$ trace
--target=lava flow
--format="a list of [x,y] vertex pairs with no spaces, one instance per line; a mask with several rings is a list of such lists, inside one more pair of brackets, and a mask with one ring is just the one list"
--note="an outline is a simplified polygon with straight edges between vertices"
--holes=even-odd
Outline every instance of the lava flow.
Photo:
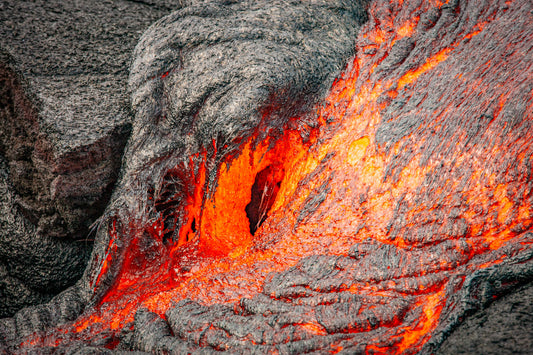
[[[215,180],[210,173],[219,148],[216,144],[167,171],[162,187],[146,194],[157,212],[143,219],[144,225],[121,225],[120,219],[109,224],[107,252],[93,260],[92,288],[104,290],[75,321],[25,337],[21,348],[65,345],[75,341],[112,348],[182,353],[199,349],[290,353],[313,352],[415,353],[433,351],[466,314],[491,302],[516,285],[531,281],[533,266],[533,168],[533,60],[532,4],[528,1],[469,1],[374,0],[368,8],[369,18],[355,39],[357,53],[334,83],[326,99],[312,110],[316,124],[305,134],[297,128],[300,117],[292,117],[277,134],[265,134],[262,124],[216,167]],[[110,278],[104,279],[117,259],[120,264]],[[135,231],[126,244],[120,233]],[[465,309],[464,297],[479,305]],[[266,121],[273,112],[263,113]]]

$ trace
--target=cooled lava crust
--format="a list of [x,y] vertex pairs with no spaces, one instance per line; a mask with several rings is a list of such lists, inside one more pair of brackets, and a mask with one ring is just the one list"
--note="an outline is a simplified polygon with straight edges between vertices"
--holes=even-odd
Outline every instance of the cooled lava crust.
[[0,323],[0,332],[6,351],[76,352],[134,350],[158,353],[421,353],[434,353],[464,318],[518,287],[533,282],[533,155],[533,5],[527,0],[432,1],[412,0],[359,2],[315,1],[194,1],[154,24],[143,36],[135,50],[129,86],[136,121],[123,160],[121,179],[101,221],[91,261],[81,281],[46,304],[25,309]]

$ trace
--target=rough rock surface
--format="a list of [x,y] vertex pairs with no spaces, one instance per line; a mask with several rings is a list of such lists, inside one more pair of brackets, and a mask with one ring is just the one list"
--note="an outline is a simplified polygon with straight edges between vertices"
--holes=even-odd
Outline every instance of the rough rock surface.
[[[411,324],[420,316],[410,307],[416,300],[416,293],[411,286],[422,278],[416,276],[416,266],[412,265],[407,253],[392,246],[369,242],[353,246],[347,257],[318,255],[306,258],[285,272],[272,275],[263,286],[263,292],[251,298],[242,298],[236,306],[218,304],[207,307],[185,298],[167,311],[164,318],[146,310],[139,310],[135,317],[133,332],[124,335],[122,347],[156,353],[174,353],[193,352],[203,349],[240,353],[270,353],[293,354],[331,351],[341,349],[343,354],[365,353],[365,348],[377,338],[381,340],[379,348],[394,349],[394,337],[385,336],[398,324]],[[451,287],[448,304],[451,308],[448,318],[422,350],[424,354],[434,353],[441,340],[448,336],[461,321],[477,311],[487,308],[454,331],[447,345],[441,351],[445,354],[461,351],[468,353],[486,352],[477,350],[482,334],[500,345],[501,354],[526,353],[532,340],[530,328],[531,318],[531,287],[493,303],[494,297],[512,289],[513,285],[528,282],[533,276],[532,252],[511,259],[508,263],[474,273],[467,278],[461,291],[454,295]],[[427,252],[419,250],[415,258],[427,266],[426,284],[441,282],[446,278],[456,278],[450,284],[459,284],[461,279],[446,271],[436,272],[444,250],[450,248],[452,243],[444,243]],[[363,283],[374,283],[382,295],[355,295],[349,289]],[[495,318],[483,329],[479,329],[481,323],[489,314]],[[395,297],[389,293],[391,284],[395,284],[395,291],[403,293],[404,297]],[[513,329],[520,335],[520,340],[506,335]],[[324,330],[300,327],[306,325],[320,325]],[[506,321],[498,325],[498,320],[505,317]],[[400,274],[406,267],[409,272]]]
[[[188,163],[189,157],[205,149],[218,153],[211,156],[210,180],[213,184],[220,162],[237,151],[241,142],[253,134],[270,106],[285,107],[262,134],[276,134],[276,130],[293,115],[307,112],[319,97],[323,96],[354,50],[354,39],[358,27],[366,17],[360,2],[338,1],[315,1],[308,3],[276,1],[272,2],[191,1],[188,6],[156,22],[143,36],[134,54],[129,84],[135,116],[132,133],[123,163],[122,179],[103,219],[108,228],[114,217],[120,216],[125,226],[129,219],[141,218],[141,222],[161,212],[148,205],[148,213],[143,213],[148,194],[159,193],[168,181],[166,173],[180,163]],[[90,103],[94,96],[84,90],[75,105],[89,110],[78,112],[91,119],[74,122],[68,117],[53,126],[56,130],[65,129],[62,134],[49,133],[51,144],[56,152],[74,151],[75,144],[92,147],[84,133],[103,130],[107,127],[120,128],[124,120],[124,91],[117,92],[104,85],[105,90],[96,94],[105,97],[108,89],[114,94],[106,103],[113,107],[111,116],[106,110],[102,120],[95,120]],[[75,80],[68,85],[76,87],[80,69],[66,61],[50,72],[47,58],[37,58],[43,67],[41,73],[35,73],[31,61],[26,63],[28,80],[52,97],[43,101],[51,103],[42,112],[52,112],[68,89],[61,85],[55,88],[53,78],[64,74],[66,80]],[[113,259],[113,268],[105,274],[95,293],[93,289],[109,237],[107,228],[100,227],[92,265],[86,271],[87,277],[75,287],[78,302],[96,301],[120,269],[120,263]],[[93,58],[84,64],[98,86],[110,73],[119,84],[126,72],[123,65],[128,57],[127,47],[102,50],[104,58]],[[123,4],[103,3],[103,9],[81,3],[80,21],[92,21],[91,13],[105,10],[106,5],[122,9]],[[35,329],[42,329],[63,317],[43,305],[41,312],[48,315],[35,322]],[[131,24],[127,16],[110,11],[111,17],[97,20],[105,27],[114,19]],[[22,334],[6,331],[4,338],[8,342]],[[98,73],[103,62],[110,63],[109,73]],[[10,44],[21,47],[23,37],[15,37]],[[57,189],[67,188],[68,181],[57,181]],[[48,24],[46,30],[55,31],[60,27]],[[72,181],[72,186],[78,192],[79,179]],[[15,3],[7,7],[12,11],[22,5]],[[55,300],[73,301],[60,294]],[[15,324],[26,323],[23,316],[19,316]],[[199,161],[195,161],[196,166],[188,166],[189,172],[198,168]],[[55,119],[42,119],[46,127]],[[72,113],[66,109],[58,111],[60,115]],[[71,172],[73,162],[64,164]],[[173,229],[178,230],[180,226],[176,221]],[[103,42],[97,37],[96,47]],[[148,4],[132,2],[141,7]],[[94,172],[88,171],[89,177],[94,177]],[[49,10],[47,2],[42,11]],[[103,134],[104,140],[112,136]],[[15,24],[6,18],[8,24]]]
[[52,296],[75,282],[79,278],[80,270],[84,269],[88,255],[87,247],[82,243],[71,243],[65,240],[58,240],[49,236],[35,237],[37,228],[13,208],[16,198],[9,180],[7,165],[3,158],[0,162],[0,227],[2,231],[2,238],[0,238],[0,276],[0,316],[6,316],[12,314],[22,306],[47,302]]
[[[13,196],[2,204],[4,224],[11,217],[23,224],[13,235],[13,226],[2,228],[0,237],[3,247],[0,268],[5,275],[0,290],[0,316],[11,315],[23,306],[47,299],[80,277],[85,267],[94,236],[89,234],[91,225],[105,208],[118,175],[123,148],[130,131],[131,118],[126,87],[131,52],[139,37],[149,24],[179,5],[179,1],[134,2],[130,1],[79,1],[75,2],[51,1],[1,1],[0,6],[0,142],[0,154],[5,157]],[[63,276],[55,268],[66,267]],[[28,280],[39,279],[38,283]],[[40,254],[44,259],[35,258]]]
[[[185,217],[186,202],[195,197],[194,186],[187,180],[204,165],[206,169],[207,189],[214,190],[222,163],[239,154],[244,144],[256,133],[259,140],[280,136],[292,116],[305,116],[319,98],[324,96],[335,78],[346,64],[346,60],[354,54],[354,38],[360,25],[367,19],[360,1],[320,0],[311,2],[289,1],[196,1],[156,22],[144,33],[135,50],[129,82],[135,116],[132,133],[124,154],[122,176],[103,219],[101,242],[94,255],[103,256],[110,240],[109,230],[114,223],[122,240],[118,243],[128,245],[136,237],[143,234],[153,220],[162,219],[171,242],[179,242],[177,233],[189,222]],[[119,270],[122,256],[117,254],[99,289],[105,289],[109,279],[113,280]],[[317,118],[312,115],[308,120],[302,118],[297,127],[304,135]],[[93,263],[95,280],[100,271]]]
[[529,284],[495,302],[488,308],[477,313],[466,319],[444,342],[436,354],[441,355],[450,354],[485,354],[489,355],[506,354],[529,354],[533,348],[533,285]]

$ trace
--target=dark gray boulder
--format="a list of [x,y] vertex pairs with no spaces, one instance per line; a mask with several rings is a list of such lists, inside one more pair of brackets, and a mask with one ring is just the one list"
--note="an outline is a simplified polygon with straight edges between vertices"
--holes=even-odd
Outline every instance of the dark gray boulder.
[[11,315],[23,306],[42,302],[74,282],[83,272],[91,249],[94,236],[89,234],[91,225],[105,208],[118,175],[123,149],[130,131],[131,118],[126,87],[131,52],[140,35],[149,24],[180,5],[179,1],[132,2],[128,1],[75,2],[51,1],[7,1],[0,2],[0,155],[4,157],[2,165],[2,188],[11,191],[2,198],[2,229],[0,233],[0,273],[4,276],[0,285],[0,317]]
[[40,303],[50,300],[52,296],[75,282],[84,268],[88,254],[87,243],[73,242],[48,236],[38,236],[35,226],[14,207],[16,196],[9,182],[7,165],[3,158],[0,162],[0,227],[2,231],[2,238],[0,238],[0,276],[0,316],[10,315],[23,306]]
[[533,286],[531,283],[495,302],[489,308],[485,309],[466,319],[444,342],[436,354],[440,355],[455,354],[485,354],[489,355],[514,354],[530,354],[533,347]]

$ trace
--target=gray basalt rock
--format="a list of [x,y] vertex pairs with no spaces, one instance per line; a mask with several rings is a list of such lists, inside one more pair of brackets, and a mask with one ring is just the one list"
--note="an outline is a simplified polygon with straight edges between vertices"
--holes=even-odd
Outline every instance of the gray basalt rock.
[[[79,2],[47,1],[7,1],[0,2],[0,146],[0,153],[5,159],[2,186],[10,186],[10,194],[3,197],[1,242],[0,273],[5,274],[0,287],[0,317],[10,315],[22,306],[44,301],[80,277],[86,265],[94,236],[89,234],[91,225],[105,208],[118,175],[123,149],[130,131],[131,118],[126,87],[131,52],[140,35],[149,24],[180,5],[179,1],[132,2],[128,1]],[[15,232],[11,220],[17,221],[21,226]]]
[[9,182],[6,162],[2,159],[0,163],[0,223],[2,234],[0,241],[0,276],[0,316],[9,315],[21,307],[44,302],[50,300],[52,296],[75,282],[83,269],[89,255],[86,243],[74,242],[49,236],[37,236],[36,227],[14,207],[16,196]]
[[533,285],[530,283],[517,291],[495,302],[492,306],[477,313],[460,325],[444,342],[436,354],[442,355],[451,354],[471,354],[475,353],[486,354],[529,354],[533,346]]

